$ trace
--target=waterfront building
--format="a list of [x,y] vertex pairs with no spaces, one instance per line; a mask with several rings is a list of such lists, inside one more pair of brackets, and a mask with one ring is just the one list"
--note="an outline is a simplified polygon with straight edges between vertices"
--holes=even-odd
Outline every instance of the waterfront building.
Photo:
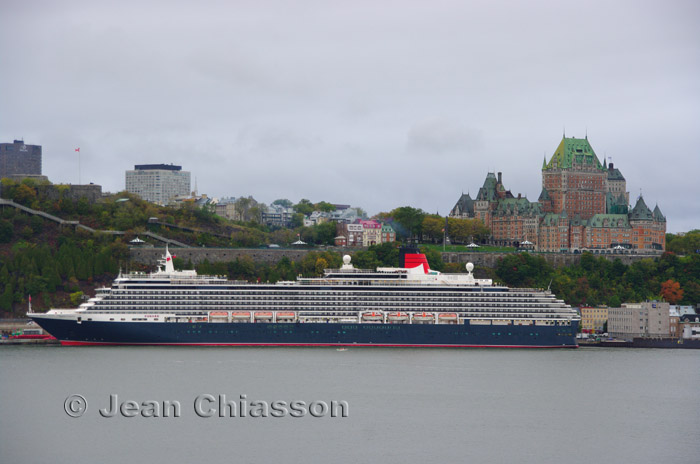
[[14,178],[42,176],[42,147],[39,145],[26,145],[23,140],[14,140],[13,143],[0,143],[0,178]]
[[126,171],[126,190],[139,196],[144,200],[161,205],[166,205],[175,197],[190,196],[190,171],[182,171],[182,167],[170,164],[148,164],[146,165],[136,165],[134,169]]
[[678,338],[682,336],[682,332],[680,329],[680,314],[678,310],[674,305],[670,305],[669,324],[669,334],[671,338]]
[[581,321],[581,328],[583,333],[604,333],[605,325],[608,320],[608,307],[580,307]]
[[542,189],[537,201],[532,202],[522,195],[514,196],[503,184],[502,172],[489,173],[474,199],[468,194],[462,194],[450,213],[451,218],[479,218],[492,231],[488,241],[494,245],[516,246],[525,241],[533,242],[534,251],[555,252],[566,251],[571,252],[592,251],[597,253],[628,252],[632,249],[658,252],[665,249],[666,220],[657,204],[653,211],[649,209],[640,194],[634,208],[630,209],[626,181],[620,170],[611,163],[601,163],[587,139],[568,138],[564,137],[548,162],[545,156],[542,166]]
[[683,339],[700,339],[700,317],[696,314],[686,314],[679,317],[679,333],[681,333]]
[[640,303],[623,303],[620,308],[608,308],[608,333],[613,337],[620,339],[630,340],[636,337],[670,337],[670,305],[666,302],[651,301]]

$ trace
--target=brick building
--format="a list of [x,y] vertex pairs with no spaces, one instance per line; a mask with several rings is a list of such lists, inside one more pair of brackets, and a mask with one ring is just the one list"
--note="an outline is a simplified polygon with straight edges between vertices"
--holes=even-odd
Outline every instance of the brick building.
[[536,251],[558,252],[563,251],[577,252],[587,250],[598,252],[622,251],[632,249],[665,250],[666,219],[657,205],[653,211],[649,209],[640,195],[633,209],[629,209],[629,194],[626,190],[626,181],[620,170],[611,163],[600,162],[588,140],[564,137],[548,162],[545,157],[542,167],[542,190],[536,202],[531,202],[519,194],[515,197],[503,184],[502,173],[488,173],[474,200],[469,194],[461,196],[450,213],[451,217],[481,219],[491,231],[490,242],[497,245],[518,246],[526,240],[533,243]]

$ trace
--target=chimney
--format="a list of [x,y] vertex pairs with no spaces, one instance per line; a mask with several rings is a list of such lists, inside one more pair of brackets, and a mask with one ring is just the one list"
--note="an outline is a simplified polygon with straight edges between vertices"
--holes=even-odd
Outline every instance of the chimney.
[[502,173],[500,172],[498,172],[498,184],[502,184]]
[[612,162],[610,163],[609,164],[609,170],[613,170],[614,166]]

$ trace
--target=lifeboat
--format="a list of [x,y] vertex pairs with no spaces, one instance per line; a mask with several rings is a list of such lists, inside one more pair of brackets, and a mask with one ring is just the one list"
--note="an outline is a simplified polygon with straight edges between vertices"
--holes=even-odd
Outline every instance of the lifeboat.
[[276,315],[277,319],[275,319],[279,322],[293,322],[296,318],[296,314],[293,312],[277,312]]
[[232,313],[231,314],[231,318],[233,322],[249,322],[251,316],[250,312],[234,312]]
[[409,317],[407,313],[396,312],[394,313],[389,313],[387,317],[388,322],[391,323],[404,323],[408,322]]
[[442,313],[438,315],[438,322],[440,323],[455,324],[458,322],[458,317],[456,313]]
[[215,312],[210,312],[209,315],[210,322],[228,322],[228,312],[222,311],[224,312],[213,311]]
[[435,322],[435,319],[434,314],[430,313],[422,312],[424,313],[414,313],[413,316],[413,321],[414,323],[423,324],[431,324]]
[[254,315],[254,320],[257,322],[272,322],[273,317],[273,313],[271,312],[256,312]]
[[379,323],[383,322],[384,321],[384,317],[382,313],[376,312],[365,312],[367,313],[363,313],[361,318],[362,322]]

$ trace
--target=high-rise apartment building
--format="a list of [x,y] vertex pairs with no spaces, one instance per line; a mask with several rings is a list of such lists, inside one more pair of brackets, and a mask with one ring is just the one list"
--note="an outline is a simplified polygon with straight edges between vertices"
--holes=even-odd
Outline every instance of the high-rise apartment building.
[[38,145],[26,145],[23,140],[14,140],[14,143],[0,143],[0,178],[22,175],[35,176],[40,176],[42,173],[42,147]]
[[190,194],[190,180],[191,176],[190,172],[181,170],[181,166],[162,164],[150,164],[146,165],[135,165],[135,169],[126,171],[126,191],[139,195],[144,200],[162,205],[167,205],[172,198]]

